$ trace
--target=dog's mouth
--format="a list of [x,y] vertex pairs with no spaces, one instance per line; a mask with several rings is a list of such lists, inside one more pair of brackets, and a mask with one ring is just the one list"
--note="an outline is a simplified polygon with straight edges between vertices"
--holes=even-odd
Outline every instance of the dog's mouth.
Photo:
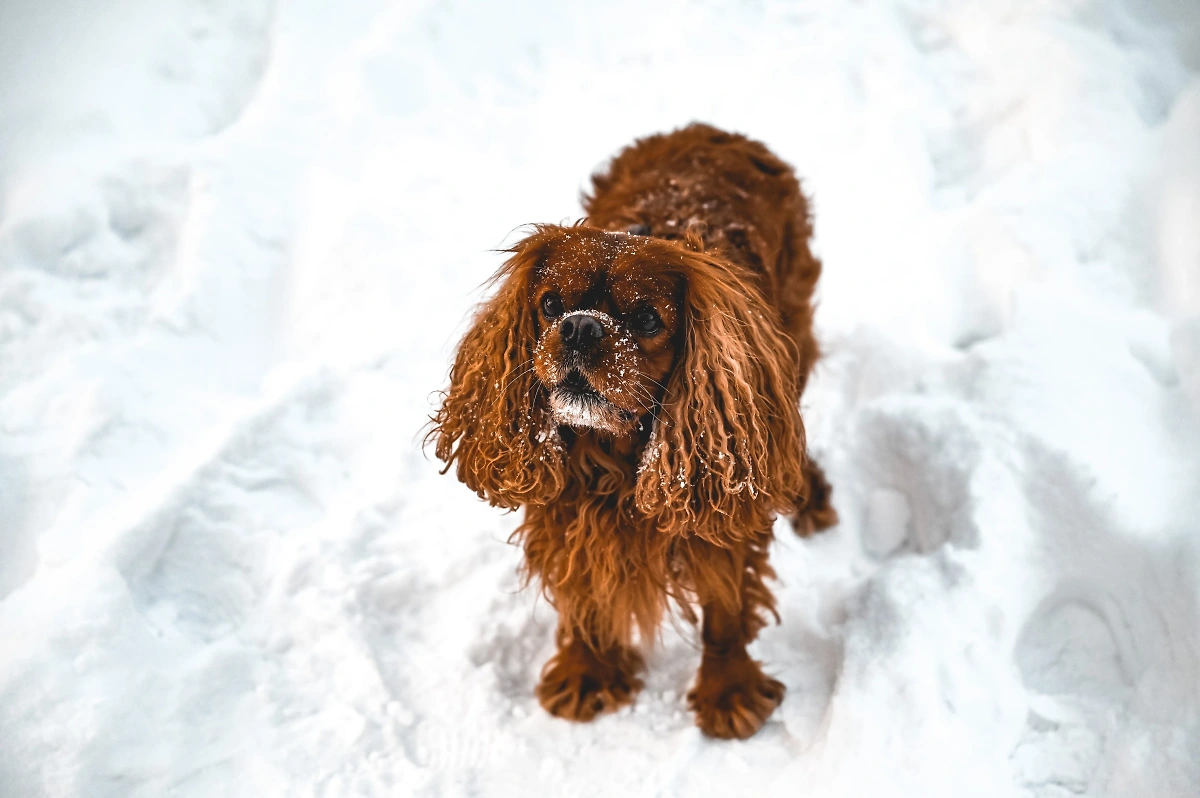
[[590,382],[579,369],[571,369],[565,379],[558,385],[556,390],[560,390],[570,395],[584,400],[597,401],[606,401],[592,386]]
[[628,427],[636,414],[617,406],[602,396],[592,385],[581,371],[573,368],[567,375],[550,393],[550,404],[556,418],[560,423],[575,427],[594,428],[616,433]]

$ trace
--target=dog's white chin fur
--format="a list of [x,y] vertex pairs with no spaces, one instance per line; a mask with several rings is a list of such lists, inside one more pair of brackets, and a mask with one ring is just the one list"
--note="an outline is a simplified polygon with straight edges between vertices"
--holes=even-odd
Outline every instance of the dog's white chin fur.
[[628,425],[622,423],[620,410],[603,400],[586,397],[560,390],[555,390],[550,393],[550,403],[555,419],[559,423],[573,427],[595,429],[617,434],[624,431]]

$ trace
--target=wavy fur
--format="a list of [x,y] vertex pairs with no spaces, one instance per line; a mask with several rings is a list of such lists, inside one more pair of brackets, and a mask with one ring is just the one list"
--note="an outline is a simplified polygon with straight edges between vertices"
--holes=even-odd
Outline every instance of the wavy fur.
[[[700,622],[704,651],[696,687],[688,698],[703,731],[718,737],[745,737],[757,730],[783,697],[783,685],[765,675],[744,648],[775,613],[768,557],[775,515],[793,514],[801,534],[835,523],[827,482],[806,454],[799,399],[818,352],[812,333],[811,295],[821,267],[807,247],[811,229],[805,199],[790,168],[757,142],[700,124],[643,140],[624,150],[595,181],[584,222],[572,227],[542,225],[516,246],[495,278],[498,288],[460,344],[445,397],[427,437],[449,470],[491,504],[526,512],[512,539],[524,546],[526,579],[537,580],[559,614],[558,651],[543,671],[536,695],[550,713],[582,721],[631,701],[640,686],[638,643],[652,641],[669,606],[678,606],[687,620]],[[611,418],[637,419],[626,429],[581,427],[587,419],[555,417],[548,394],[582,375]],[[570,348],[564,312],[587,314],[606,325],[588,350]],[[632,325],[639,306],[656,308],[665,328],[643,335]]]
[[543,227],[510,249],[511,256],[491,280],[500,286],[493,298],[481,308],[461,343],[450,373],[450,384],[426,441],[434,441],[436,456],[446,463],[443,473],[457,462],[457,478],[493,505],[515,510],[527,504],[543,504],[554,499],[565,486],[562,445],[544,402],[539,400],[540,386],[532,368],[534,329],[528,299],[530,276],[557,235],[557,228]]

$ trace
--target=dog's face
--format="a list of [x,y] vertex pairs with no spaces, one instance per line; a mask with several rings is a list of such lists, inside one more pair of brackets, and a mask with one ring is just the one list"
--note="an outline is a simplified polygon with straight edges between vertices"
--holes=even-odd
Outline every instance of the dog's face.
[[794,343],[780,331],[777,311],[764,300],[755,275],[682,243],[576,226],[543,225],[517,245],[497,277],[499,288],[463,339],[451,371],[451,384],[431,432],[440,459],[457,466],[459,478],[492,503],[510,508],[549,503],[562,493],[569,479],[560,428],[593,429],[615,436],[633,436],[648,418],[652,423],[636,467],[636,504],[642,512],[656,517],[661,530],[719,538],[746,521],[740,516],[763,502],[783,512],[792,506],[803,485],[804,436],[798,407],[799,379]]
[[566,240],[548,249],[534,273],[529,294],[530,314],[536,319],[537,341],[532,362],[556,422],[576,428],[589,428],[620,436],[630,434],[640,428],[644,419],[654,416],[680,349],[682,277],[659,264],[643,238],[619,233],[585,237],[577,232],[573,242],[568,231]]

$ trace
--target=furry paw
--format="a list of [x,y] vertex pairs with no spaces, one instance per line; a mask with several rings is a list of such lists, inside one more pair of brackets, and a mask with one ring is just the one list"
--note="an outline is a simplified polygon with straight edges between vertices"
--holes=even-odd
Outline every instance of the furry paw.
[[806,537],[836,525],[840,519],[832,503],[832,489],[819,465],[810,459],[805,468],[808,485],[808,498],[803,508],[790,519],[797,536]]
[[545,665],[536,692],[540,705],[552,715],[574,721],[586,722],[601,714],[613,711],[632,702],[644,683],[635,675],[642,668],[642,660],[636,652],[626,649],[618,649],[597,653],[580,642],[574,641],[561,648]]
[[688,694],[689,707],[694,711],[697,724],[705,735],[723,739],[747,739],[757,732],[783,699],[786,688],[782,683],[763,674],[758,664],[744,653],[728,659],[705,658],[701,666],[696,685]]

